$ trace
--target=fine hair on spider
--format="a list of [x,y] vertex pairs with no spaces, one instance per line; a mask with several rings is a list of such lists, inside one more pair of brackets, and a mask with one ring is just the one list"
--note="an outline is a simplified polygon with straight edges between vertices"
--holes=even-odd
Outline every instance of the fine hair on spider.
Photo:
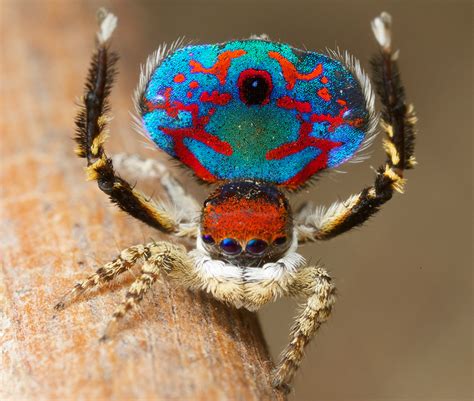
[[[382,104],[381,117],[375,112],[372,84],[356,59],[347,53],[329,50],[326,54],[300,50],[285,44],[273,42],[263,35],[212,45],[186,44],[181,40],[168,47],[163,46],[151,55],[143,68],[135,96],[136,120],[141,132],[178,162],[190,169],[198,180],[214,186],[202,207],[162,164],[133,157],[109,157],[104,149],[110,119],[108,99],[116,73],[117,54],[111,49],[110,40],[117,25],[117,17],[102,9],[99,14],[99,29],[80,109],[76,118],[76,154],[87,161],[87,179],[97,181],[98,186],[121,210],[165,234],[192,239],[194,250],[165,241],[154,241],[129,247],[84,280],[77,283],[54,307],[62,310],[85,293],[111,282],[140,262],[140,272],[113,314],[101,340],[112,337],[123,318],[136,307],[161,275],[185,288],[205,292],[233,307],[257,310],[263,305],[284,296],[304,298],[303,307],[290,330],[290,339],[272,373],[273,386],[287,390],[302,360],[304,349],[330,314],[336,299],[336,289],[327,271],[318,265],[309,265],[297,249],[304,242],[330,239],[364,223],[396,192],[403,192],[405,184],[404,171],[415,167],[414,146],[416,117],[412,105],[407,104],[397,65],[398,53],[391,50],[391,15],[383,13],[372,21],[372,29],[380,49],[372,61],[372,82]],[[287,198],[288,192],[299,190],[318,174],[352,160],[373,141],[377,126],[386,134],[382,144],[388,158],[375,172],[374,184],[328,208],[305,205],[294,214]],[[117,174],[113,163],[160,179],[174,208],[163,202],[155,202]]]

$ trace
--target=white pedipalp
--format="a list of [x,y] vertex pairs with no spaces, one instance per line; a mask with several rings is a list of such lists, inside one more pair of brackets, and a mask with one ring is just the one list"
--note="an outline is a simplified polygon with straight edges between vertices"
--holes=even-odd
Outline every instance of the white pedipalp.
[[244,278],[246,282],[257,282],[261,281],[274,280],[278,281],[286,278],[287,275],[292,276],[295,274],[298,268],[306,263],[306,261],[304,257],[296,252],[298,245],[298,240],[296,230],[294,230],[291,246],[280,259],[275,262],[266,263],[261,267],[246,267],[244,270]]
[[[296,252],[298,241],[295,230],[291,246],[280,259],[275,262],[267,263],[260,267],[236,266],[223,260],[213,259],[203,245],[200,235],[197,236],[196,249],[188,253],[194,263],[194,273],[202,284],[198,288],[211,292],[213,296],[231,303],[237,307],[244,307],[250,310],[257,310],[262,304],[261,299],[274,300],[279,296],[285,295],[286,291],[294,280],[299,269],[306,264],[305,258]],[[252,294],[258,293],[258,300],[252,302]]]
[[197,249],[196,249],[188,253],[193,259],[195,263],[195,267],[199,272],[201,276],[211,279],[216,279],[220,281],[224,281],[228,279],[240,281],[242,280],[243,272],[242,268],[225,262],[225,261],[213,259],[206,253]]

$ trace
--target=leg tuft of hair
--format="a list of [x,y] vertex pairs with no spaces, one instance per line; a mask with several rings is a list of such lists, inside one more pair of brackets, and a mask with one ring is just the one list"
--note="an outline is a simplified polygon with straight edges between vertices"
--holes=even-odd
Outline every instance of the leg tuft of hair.
[[99,25],[99,30],[97,33],[97,39],[100,44],[105,44],[111,37],[117,25],[118,20],[116,16],[104,8],[100,8],[97,13],[97,17]]
[[383,50],[390,53],[391,41],[391,31],[392,19],[391,15],[386,12],[382,12],[381,14],[372,21],[371,26],[375,37],[377,41]]

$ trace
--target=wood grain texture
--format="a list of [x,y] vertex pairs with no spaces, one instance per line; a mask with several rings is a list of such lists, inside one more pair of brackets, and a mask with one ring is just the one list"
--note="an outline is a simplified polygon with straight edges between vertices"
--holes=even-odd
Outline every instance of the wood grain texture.
[[[2,41],[1,74],[2,78],[0,252],[0,347],[2,352],[0,372],[0,400],[76,400],[129,399],[184,400],[283,400],[284,396],[270,388],[269,371],[272,366],[256,315],[229,308],[202,295],[171,287],[166,281],[160,282],[144,303],[141,313],[131,319],[111,342],[100,344],[98,340],[115,306],[121,299],[132,276],[56,314],[52,308],[57,299],[77,281],[94,270],[97,265],[113,258],[121,248],[162,237],[113,208],[94,184],[85,182],[82,162],[73,155],[73,137],[74,98],[80,94],[93,44],[95,4],[75,2],[2,2]],[[112,94],[112,106],[119,121],[126,121],[129,96],[120,86]],[[134,134],[129,139],[118,138],[130,153],[141,145]],[[126,25],[131,16],[114,9]],[[116,123],[112,127],[112,134],[118,137],[129,129],[114,130]]]

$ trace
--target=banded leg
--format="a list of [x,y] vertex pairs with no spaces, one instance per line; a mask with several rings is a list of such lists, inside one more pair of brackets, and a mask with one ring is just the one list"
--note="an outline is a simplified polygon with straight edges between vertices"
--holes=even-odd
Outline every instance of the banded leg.
[[380,53],[372,59],[373,80],[383,107],[381,125],[386,134],[383,145],[387,155],[387,161],[377,171],[374,185],[366,188],[360,193],[352,196],[344,202],[337,202],[327,209],[318,208],[311,213],[303,212],[303,220],[298,227],[299,241],[330,239],[363,223],[379,210],[382,205],[390,199],[395,191],[402,193],[405,185],[404,170],[413,168],[416,163],[414,156],[415,127],[416,119],[413,106],[406,104],[405,94],[399,75],[397,63],[398,53],[391,50],[391,18],[389,14],[383,13],[371,23],[374,34],[380,46]]
[[118,57],[116,53],[109,50],[109,41],[118,21],[115,16],[102,9],[99,17],[100,27],[97,37],[97,48],[93,56],[87,79],[81,107],[75,121],[76,125],[76,139],[77,147],[76,152],[79,157],[87,159],[87,175],[89,180],[96,180],[100,189],[109,196],[110,200],[127,213],[147,224],[166,233],[174,232],[176,228],[176,221],[168,213],[131,186],[128,182],[118,176],[114,169],[112,161],[105,153],[104,144],[108,132],[107,127],[109,106],[108,99],[116,72],[115,67]]
[[[130,154],[120,153],[112,156],[113,163],[119,171],[125,171],[140,179],[159,179],[162,187],[165,191],[175,208],[181,211],[183,215],[179,222],[191,222],[196,220],[199,215],[201,206],[193,196],[187,192],[183,185],[170,173],[166,165],[155,159],[144,159],[135,154]],[[175,234],[179,235],[179,231]]]
[[310,266],[301,270],[289,289],[289,295],[296,296],[303,294],[308,297],[302,310],[291,329],[290,342],[282,353],[278,364],[274,370],[272,380],[273,387],[279,387],[287,391],[290,389],[289,385],[298,368],[304,356],[304,349],[311,340],[319,328],[328,318],[336,299],[336,290],[328,273],[323,269],[317,266]]
[[141,269],[141,274],[132,284],[127,292],[123,301],[115,310],[109,323],[108,324],[104,333],[100,340],[104,341],[111,337],[116,330],[119,323],[130,311],[136,309],[145,295],[156,281],[161,273],[167,274],[174,270],[190,270],[190,262],[184,248],[179,246],[164,242],[150,244],[149,249],[150,253],[147,257]]
[[146,258],[150,251],[149,245],[139,245],[130,247],[122,251],[118,257],[112,261],[97,269],[96,272],[84,280],[77,283],[69,292],[65,294],[55,306],[55,310],[62,310],[73,302],[85,293],[99,288],[105,284],[112,281],[117,277],[126,271],[132,268],[137,261],[142,258]]

